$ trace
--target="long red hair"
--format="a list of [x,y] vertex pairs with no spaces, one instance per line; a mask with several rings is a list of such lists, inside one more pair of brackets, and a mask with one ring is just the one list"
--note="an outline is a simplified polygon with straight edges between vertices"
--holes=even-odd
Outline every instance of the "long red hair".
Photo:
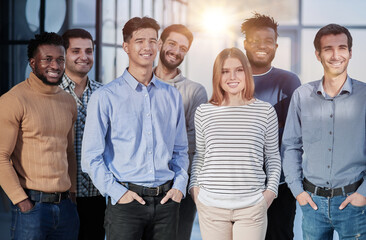
[[251,67],[247,58],[243,52],[239,49],[234,47],[232,48],[227,48],[220,52],[216,58],[214,63],[213,70],[213,77],[212,81],[213,85],[213,93],[211,99],[208,101],[212,104],[217,105],[221,105],[225,97],[225,92],[221,87],[220,83],[222,76],[222,70],[225,60],[229,58],[234,58],[238,59],[241,63],[244,69],[245,75],[245,87],[242,92],[243,100],[251,100],[254,95],[254,82]]

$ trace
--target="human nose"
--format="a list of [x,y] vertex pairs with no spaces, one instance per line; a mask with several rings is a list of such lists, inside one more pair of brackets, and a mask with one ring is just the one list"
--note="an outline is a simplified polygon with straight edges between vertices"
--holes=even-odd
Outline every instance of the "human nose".
[[235,71],[230,71],[230,79],[232,80],[236,79],[236,75]]

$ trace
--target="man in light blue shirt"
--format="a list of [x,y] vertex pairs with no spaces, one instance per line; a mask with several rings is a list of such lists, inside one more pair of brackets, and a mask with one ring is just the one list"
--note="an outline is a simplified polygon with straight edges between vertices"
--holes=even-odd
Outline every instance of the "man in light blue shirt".
[[317,59],[322,63],[324,70],[324,75],[322,79],[302,86],[295,90],[290,105],[284,133],[282,146],[284,151],[283,165],[286,181],[301,207],[303,214],[303,239],[319,240],[332,239],[334,229],[338,232],[340,239],[366,239],[366,181],[366,128],[366,84],[350,78],[347,74],[347,67],[352,55],[352,38],[347,28],[334,24],[329,24],[318,31],[314,41]]
[[140,18],[136,17],[131,19],[124,25],[123,32],[124,41],[123,47],[129,58],[129,66],[121,76],[98,90],[92,96],[89,102],[82,149],[82,169],[89,174],[94,184],[103,195],[109,196],[108,204],[105,217],[105,226],[107,239],[147,239],[172,240],[176,239],[179,209],[179,204],[186,191],[188,177],[187,172],[189,162],[187,152],[188,148],[183,105],[179,92],[173,87],[156,79],[153,73],[152,67],[158,48],[158,31],[160,27],[155,20],[147,17]]

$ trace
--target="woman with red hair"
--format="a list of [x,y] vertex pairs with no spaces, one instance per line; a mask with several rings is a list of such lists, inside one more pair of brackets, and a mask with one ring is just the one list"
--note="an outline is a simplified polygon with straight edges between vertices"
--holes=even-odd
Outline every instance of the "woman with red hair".
[[275,110],[270,104],[254,98],[254,83],[250,65],[244,53],[236,48],[229,48],[222,51],[215,60],[213,71],[213,93],[209,103],[200,105],[196,111],[195,117],[196,139],[196,153],[193,160],[189,190],[197,206],[201,233],[204,240],[259,239],[264,239],[267,225],[267,216],[266,211],[276,196],[281,169],[281,162],[278,150],[278,124]]

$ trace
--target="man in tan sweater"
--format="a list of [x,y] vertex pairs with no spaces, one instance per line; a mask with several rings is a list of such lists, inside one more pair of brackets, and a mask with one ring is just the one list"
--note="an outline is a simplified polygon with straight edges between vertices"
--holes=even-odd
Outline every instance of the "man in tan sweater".
[[29,64],[32,69],[28,79],[14,87],[0,98],[0,185],[13,203],[11,234],[16,239],[44,239],[48,238],[57,239],[77,239],[78,234],[79,222],[75,204],[70,200],[70,194],[75,194],[76,188],[76,163],[73,145],[73,125],[77,116],[77,111],[75,101],[70,95],[58,87],[64,73],[65,55],[62,38],[54,33],[43,33],[30,40],[28,47],[28,54]]

